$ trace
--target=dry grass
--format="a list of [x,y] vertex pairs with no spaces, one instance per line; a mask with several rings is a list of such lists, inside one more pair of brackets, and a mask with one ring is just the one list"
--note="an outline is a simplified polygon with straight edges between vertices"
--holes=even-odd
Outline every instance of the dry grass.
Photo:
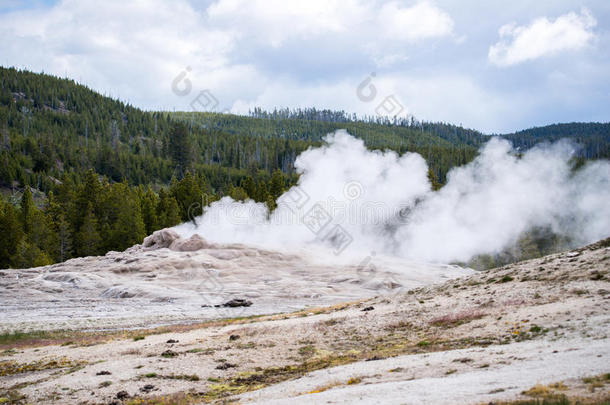
[[64,357],[58,359],[43,361],[39,361],[28,363],[20,363],[13,361],[8,361],[0,362],[0,376],[6,376],[51,369],[70,368],[78,367],[87,363],[70,360]]
[[473,309],[466,310],[449,314],[435,318],[430,321],[430,324],[439,327],[453,327],[468,323],[474,320],[483,318],[487,314],[479,310]]
[[610,384],[610,373],[609,373],[599,375],[590,377],[586,377],[582,379],[583,382],[587,387],[590,392],[594,392],[600,388],[605,389],[606,384]]

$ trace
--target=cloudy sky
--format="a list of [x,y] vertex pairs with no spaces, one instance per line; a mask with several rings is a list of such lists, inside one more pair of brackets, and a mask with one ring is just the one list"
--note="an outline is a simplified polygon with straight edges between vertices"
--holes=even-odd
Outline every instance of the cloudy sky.
[[36,1],[0,0],[0,64],[70,77],[94,89],[146,109],[192,110],[213,109],[245,113],[256,105],[269,109],[287,106],[341,109],[360,114],[411,114],[420,119],[449,122],[490,132],[503,132],[556,122],[610,121],[610,0],[487,1],[463,0],[394,1],[374,0],[171,0],[40,0]]

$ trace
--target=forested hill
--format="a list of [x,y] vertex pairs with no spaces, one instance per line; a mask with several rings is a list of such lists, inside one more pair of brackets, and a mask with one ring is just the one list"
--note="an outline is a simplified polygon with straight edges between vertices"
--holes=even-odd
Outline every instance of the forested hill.
[[528,149],[541,142],[553,142],[563,138],[568,138],[580,146],[579,155],[587,159],[610,158],[610,123],[565,123],[561,124],[554,124],[542,127],[537,127],[516,132],[517,133],[501,135],[511,141],[515,147],[523,149]]
[[[428,160],[434,176],[443,184],[448,169],[473,159],[477,149],[489,137],[479,132],[448,124],[378,118],[361,119],[343,112],[311,109],[265,112],[257,108],[249,117],[227,114],[146,112],[124,103],[101,95],[71,80],[0,67],[0,148],[3,163],[0,168],[0,183],[9,186],[16,182],[22,185],[29,184],[46,191],[66,173],[77,178],[89,168],[113,181],[119,182],[125,180],[132,184],[168,184],[172,177],[179,177],[187,170],[204,174],[214,189],[222,190],[237,182],[247,174],[264,175],[278,169],[291,174],[295,157],[308,146],[319,144],[323,136],[337,129],[345,128],[372,148],[391,149],[398,152],[417,151]],[[583,146],[582,155],[587,158],[610,157],[610,124],[592,124],[574,123],[535,128],[504,136],[520,147],[527,148],[539,142],[570,136]],[[185,122],[190,129],[186,140],[169,136],[173,120]]]
[[[155,230],[182,222],[201,212],[202,205],[228,194],[237,200],[250,198],[274,207],[274,200],[296,180],[293,164],[297,155],[310,146],[320,144],[327,133],[343,128],[363,140],[369,148],[390,149],[400,153],[411,151],[420,153],[430,164],[429,176],[436,188],[442,185],[450,168],[469,162],[489,136],[473,130],[447,124],[371,117],[359,118],[342,112],[313,109],[264,111],[257,109],[249,116],[209,113],[146,112],[125,103],[103,96],[72,80],[0,67],[0,267],[28,267],[45,264],[77,256],[102,254],[110,250],[124,250]],[[583,144],[582,156],[588,158],[610,158],[610,124],[561,124],[504,135],[520,147],[527,148],[539,142],[569,137]]]

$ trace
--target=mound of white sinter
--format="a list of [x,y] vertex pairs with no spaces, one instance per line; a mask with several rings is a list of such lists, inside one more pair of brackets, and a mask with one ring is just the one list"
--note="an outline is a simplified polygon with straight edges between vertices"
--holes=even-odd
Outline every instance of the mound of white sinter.
[[[196,234],[186,240],[170,229],[157,231],[142,243],[122,252],[111,252],[102,257],[79,258],[55,265],[31,269],[0,271],[0,300],[3,305],[1,328],[5,331],[16,330],[120,328],[158,325],[179,322],[282,312],[387,294],[467,274],[472,271],[454,266],[420,264],[375,256],[374,266],[368,262],[343,265],[327,262],[324,257],[310,253],[288,253],[235,244],[212,244]],[[243,299],[253,303],[247,307],[215,307],[233,299]]]

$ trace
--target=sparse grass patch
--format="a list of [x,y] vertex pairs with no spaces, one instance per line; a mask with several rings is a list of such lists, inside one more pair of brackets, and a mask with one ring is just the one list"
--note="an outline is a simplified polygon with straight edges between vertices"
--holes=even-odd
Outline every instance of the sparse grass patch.
[[486,315],[484,312],[472,309],[446,315],[432,319],[431,324],[438,327],[453,327],[461,325],[483,317]]
[[18,391],[13,389],[6,391],[0,391],[0,404],[14,404],[18,405],[25,404],[27,397]]
[[588,390],[591,392],[595,392],[599,388],[604,388],[606,384],[610,384],[610,372],[605,374],[601,374],[596,376],[586,377],[581,380],[587,385]]
[[164,376],[163,378],[175,380],[194,381],[199,381],[200,377],[196,374],[188,375],[175,375],[173,374],[168,376]]
[[325,326],[333,326],[341,322],[335,318],[331,318],[323,322]]
[[176,393],[178,394],[173,394],[154,397],[144,398],[133,398],[127,401],[125,405],[189,405],[197,403],[201,401],[201,399],[198,395],[194,394],[186,393]]
[[313,353],[314,355],[316,350],[315,347],[312,345],[305,345],[307,346],[303,346],[298,349],[298,353],[302,356],[313,356]]
[[112,381],[104,381],[99,384],[99,388],[102,388],[107,387],[111,385],[112,385]]
[[559,393],[556,391],[564,391],[568,389],[563,382],[559,382],[552,384],[546,385],[538,384],[534,386],[528,390],[522,392],[522,394],[528,396],[539,399],[544,399],[557,401],[561,401],[567,399],[564,394]]
[[347,381],[347,385],[353,385],[358,384],[362,382],[362,378],[360,377],[352,377]]
[[583,289],[574,289],[576,290],[572,290],[572,293],[578,296],[580,296],[590,293],[587,290]]
[[73,361],[63,357],[58,359],[44,361],[44,360],[28,363],[20,363],[13,361],[0,362],[0,376],[5,376],[50,369],[69,368],[76,367],[87,363],[83,361]]
[[133,341],[137,341],[144,340],[145,338],[145,336],[141,335],[137,335],[139,336],[135,336],[133,337]]
[[256,344],[253,342],[249,342],[245,344],[241,344],[241,343],[236,345],[235,348],[240,349],[252,349],[256,348]]
[[314,389],[314,390],[309,391],[307,394],[313,394],[320,393],[326,391],[330,389],[341,385],[341,383],[337,382],[332,382],[330,383],[325,385]]

